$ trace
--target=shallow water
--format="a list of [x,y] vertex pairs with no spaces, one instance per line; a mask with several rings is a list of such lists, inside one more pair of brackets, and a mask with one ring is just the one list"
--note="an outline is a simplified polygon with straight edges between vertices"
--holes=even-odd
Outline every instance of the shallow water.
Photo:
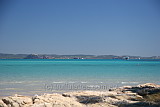
[[107,90],[108,88],[121,86],[126,85],[135,85],[143,83],[151,82],[153,83],[160,84],[160,61],[158,60],[116,60],[94,59],[39,59],[30,59],[32,60],[24,59],[7,59],[3,60],[0,60],[0,96],[6,96],[11,95],[16,93],[26,95],[40,94],[46,92],[46,93],[55,92],[61,92],[77,90]]

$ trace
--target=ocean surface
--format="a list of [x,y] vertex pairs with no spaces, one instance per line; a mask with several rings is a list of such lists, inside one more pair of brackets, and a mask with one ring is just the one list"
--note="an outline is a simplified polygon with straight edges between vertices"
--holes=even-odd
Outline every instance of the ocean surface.
[[32,95],[46,93],[51,93],[55,92],[62,93],[68,91],[91,90],[107,90],[111,88],[127,85],[136,85],[146,83],[153,83],[160,84],[160,60],[117,60],[95,59],[0,59],[0,96],[7,96],[15,94],[28,95]]

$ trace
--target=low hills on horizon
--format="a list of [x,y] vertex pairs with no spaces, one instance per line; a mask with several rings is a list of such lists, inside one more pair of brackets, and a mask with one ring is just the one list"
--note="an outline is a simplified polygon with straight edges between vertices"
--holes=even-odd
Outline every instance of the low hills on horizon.
[[48,54],[10,54],[0,53],[0,59],[160,59],[160,56],[142,57],[144,56],[133,56],[125,55],[121,56],[113,55],[85,55],[81,54],[73,55],[64,55]]

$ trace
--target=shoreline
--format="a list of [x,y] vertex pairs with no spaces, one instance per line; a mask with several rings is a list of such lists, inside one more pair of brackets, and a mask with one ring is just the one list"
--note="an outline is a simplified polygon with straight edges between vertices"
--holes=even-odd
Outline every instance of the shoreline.
[[147,84],[143,84],[135,86],[125,86],[117,88],[112,88],[107,91],[73,91],[60,94],[60,93],[45,94],[41,95],[27,96],[19,95],[15,94],[14,96],[4,97],[0,98],[0,107],[11,107],[9,106],[16,107],[40,107],[38,106],[45,107],[50,107],[54,106],[63,107],[63,106],[68,107],[76,107],[74,106],[81,107],[93,106],[96,107],[102,106],[109,107],[125,107],[132,106],[137,107],[141,106],[154,107],[159,107],[160,105],[160,85],[157,85],[153,83],[145,83]]
[[[0,97],[5,97],[14,95],[15,93],[18,94],[28,96],[32,96],[36,94],[41,95],[44,93],[58,93],[60,94],[65,92],[82,91],[90,90],[91,91],[107,91],[111,88],[116,88],[121,87],[126,85],[130,85],[133,86],[138,85],[138,82],[126,82],[116,83],[102,82],[84,81],[68,82],[63,82],[59,81],[47,83],[48,82],[40,83],[36,82],[36,84],[34,83],[32,83],[36,85],[28,84],[27,85],[25,84],[29,82],[19,82],[15,81],[17,82],[5,82],[0,84],[3,86],[4,83],[4,87],[3,87],[0,88],[1,90]],[[6,83],[11,83],[8,85],[6,85]]]

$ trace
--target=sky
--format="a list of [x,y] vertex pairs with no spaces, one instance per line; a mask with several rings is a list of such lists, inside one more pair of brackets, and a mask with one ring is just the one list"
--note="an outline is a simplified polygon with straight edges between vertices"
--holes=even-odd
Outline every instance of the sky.
[[59,54],[63,55],[70,54],[79,54],[102,55],[127,55],[150,56],[160,56],[160,0],[1,0],[0,3],[0,53],[25,54],[33,53],[40,54]]

